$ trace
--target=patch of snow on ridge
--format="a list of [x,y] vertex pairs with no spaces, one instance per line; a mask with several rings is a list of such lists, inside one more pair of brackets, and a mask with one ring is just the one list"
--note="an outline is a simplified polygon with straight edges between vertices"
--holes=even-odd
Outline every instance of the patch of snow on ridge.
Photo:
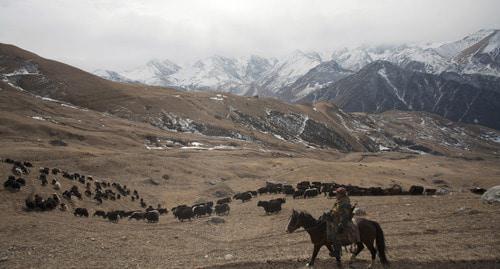
[[145,145],[146,149],[151,150],[162,150],[166,149],[165,147],[157,146],[150,146],[146,144]]
[[1,74],[1,75],[6,77],[22,75],[39,75],[38,69],[37,69],[35,65],[31,65],[29,66],[25,66],[18,69],[14,71],[15,72]]
[[286,141],[283,137],[277,134],[273,134],[273,136],[280,140],[285,141]]
[[329,83],[323,84],[321,84],[317,82],[312,86],[309,84],[303,89],[298,93],[296,94],[296,98],[294,99],[299,99],[307,95],[312,92],[322,88],[329,85]]
[[500,143],[500,135],[494,132],[490,131],[483,133],[481,133],[480,137],[483,139],[491,141],[495,143]]
[[44,121],[46,120],[42,117],[38,116],[33,116],[30,118],[37,120]]
[[217,101],[222,101],[227,97],[221,94],[216,94],[216,96],[214,97],[209,97],[209,99]]
[[481,51],[484,53],[488,53],[493,51],[500,47],[500,31],[496,31],[496,32],[489,40],[488,45]]
[[402,96],[401,97],[398,90],[389,79],[387,76],[385,68],[383,68],[379,70],[378,73],[388,84],[393,90],[397,98],[403,103],[407,106],[408,106],[407,102],[406,102]]

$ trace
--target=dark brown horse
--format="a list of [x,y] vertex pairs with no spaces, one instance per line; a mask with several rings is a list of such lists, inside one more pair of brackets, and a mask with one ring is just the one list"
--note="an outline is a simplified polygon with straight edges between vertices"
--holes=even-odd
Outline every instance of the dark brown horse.
[[[287,229],[287,233],[291,233],[300,228],[304,228],[308,233],[314,246],[312,257],[307,265],[309,266],[313,266],[317,255],[321,247],[325,246],[333,253],[331,242],[327,242],[326,221],[321,218],[318,221],[307,212],[300,212],[293,210]],[[372,257],[372,262],[368,268],[372,268],[375,262],[377,251],[381,262],[385,269],[389,264],[385,254],[385,240],[383,231],[377,222],[362,218],[358,218],[356,222],[359,229],[361,242],[358,243],[356,249],[352,255],[351,262],[362,251],[365,245],[370,250]],[[337,263],[341,264],[340,257],[337,257]],[[376,247],[375,249],[374,242],[376,242]]]

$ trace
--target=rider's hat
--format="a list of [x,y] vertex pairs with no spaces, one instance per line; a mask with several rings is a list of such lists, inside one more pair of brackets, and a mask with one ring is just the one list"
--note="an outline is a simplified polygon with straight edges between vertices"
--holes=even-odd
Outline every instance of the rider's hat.
[[347,193],[346,189],[344,187],[340,187],[336,189],[336,193],[339,194],[346,195]]

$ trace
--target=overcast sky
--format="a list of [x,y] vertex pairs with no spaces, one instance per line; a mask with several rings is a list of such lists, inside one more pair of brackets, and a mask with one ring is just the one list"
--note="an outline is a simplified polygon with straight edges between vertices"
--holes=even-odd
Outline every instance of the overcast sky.
[[202,0],[198,1],[180,0],[176,1],[158,0],[131,1],[121,0],[82,1],[76,0],[0,0],[0,42],[13,44],[43,56],[61,61],[89,70],[99,68],[122,69],[143,63],[152,58],[167,58],[181,64],[215,54],[238,57],[251,54],[280,57],[296,49],[322,51],[345,46],[356,46],[364,44],[390,44],[408,42],[438,42],[457,39],[483,28],[500,28],[500,0],[326,0],[322,1],[306,0],[302,1],[286,0],[279,1],[265,0]]

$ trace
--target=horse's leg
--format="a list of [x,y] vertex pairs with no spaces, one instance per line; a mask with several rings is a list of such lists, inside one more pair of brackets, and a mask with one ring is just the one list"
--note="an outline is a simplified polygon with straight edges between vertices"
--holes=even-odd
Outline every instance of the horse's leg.
[[350,262],[356,261],[355,260],[358,254],[364,249],[364,244],[361,242],[357,242],[356,246],[356,250],[352,253],[350,260]]
[[370,265],[367,267],[370,269],[371,267],[372,269],[375,264],[377,251],[373,245],[373,242],[370,243],[372,244],[368,244],[366,245],[369,250],[370,250],[372,258]]
[[317,255],[319,251],[322,246],[323,245],[314,245],[313,253],[310,261],[307,265],[308,266],[313,266]]
[[334,252],[333,248],[331,244],[326,244],[326,246],[328,249],[330,253],[329,252],[330,257],[335,257],[333,253],[334,253]]
[[333,246],[333,254],[336,259],[336,262],[339,267],[341,267],[341,255],[342,247],[339,241],[334,241]]

